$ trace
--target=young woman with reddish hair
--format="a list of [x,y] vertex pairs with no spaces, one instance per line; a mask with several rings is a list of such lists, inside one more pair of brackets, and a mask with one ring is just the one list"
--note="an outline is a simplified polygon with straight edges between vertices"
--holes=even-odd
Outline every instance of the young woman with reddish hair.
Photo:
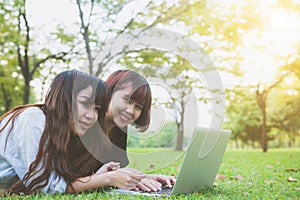
[[146,176],[140,173],[132,172],[119,169],[119,163],[113,162],[101,162],[101,155],[106,155],[105,159],[114,161],[113,155],[104,154],[110,146],[110,142],[107,138],[104,124],[104,120],[109,100],[109,95],[107,95],[107,85],[96,77],[76,70],[70,70],[58,74],[54,79],[47,94],[43,104],[24,105],[15,108],[3,115],[0,119],[0,189],[6,193],[23,193],[27,194],[39,192],[48,193],[62,192],[73,193],[95,189],[107,186],[113,186],[123,188],[131,188],[136,186]]
[[[124,167],[129,163],[126,150],[127,136],[127,127],[130,123],[138,130],[142,132],[148,129],[150,121],[150,112],[152,96],[150,87],[146,79],[134,71],[128,70],[119,70],[114,72],[107,78],[106,82],[108,86],[108,90],[111,94],[111,98],[105,119],[105,126],[111,142],[111,147],[107,153],[108,156],[103,158],[104,163],[111,161],[110,158],[114,159],[113,161],[119,162],[122,168]],[[161,190],[162,184],[172,187],[176,180],[173,176],[167,176],[159,174],[145,174],[145,177],[135,186],[126,189],[141,190],[150,192],[153,191]],[[136,170],[124,168],[125,171],[136,172]]]

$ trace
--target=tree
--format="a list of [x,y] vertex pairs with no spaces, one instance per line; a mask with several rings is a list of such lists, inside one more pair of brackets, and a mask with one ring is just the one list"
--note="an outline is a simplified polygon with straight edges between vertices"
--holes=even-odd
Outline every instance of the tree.
[[278,145],[282,145],[290,147],[296,146],[297,137],[299,137],[300,123],[300,96],[299,79],[295,76],[289,76],[286,80],[281,83],[280,86],[275,89],[272,93],[270,97],[270,103],[271,109],[269,109],[270,120],[269,121],[270,126],[273,130],[274,133],[278,139]]
[[[1,59],[4,65],[8,65],[5,67],[1,67],[0,70],[0,116],[12,108],[13,106],[17,105],[22,104],[22,93],[21,87],[22,89],[22,83],[19,78],[17,74],[13,71],[16,70],[10,66],[15,66],[16,62],[16,59],[7,59],[7,58],[2,60],[0,56],[0,61]],[[4,105],[3,107],[1,106]]]
[[[139,29],[143,30],[138,34],[143,34],[143,31],[162,23],[168,23],[176,16],[180,15],[190,9],[195,5],[195,2],[202,2],[198,0],[188,2],[190,1],[181,0],[176,3],[159,2],[151,0],[147,2],[140,3],[137,10],[133,6],[133,0],[126,1],[122,0],[116,1],[107,0],[101,1],[92,1],[94,0],[83,1],[77,0],[76,3],[78,10],[80,34],[84,41],[84,52],[79,53],[86,56],[82,57],[88,61],[88,69],[89,73],[99,76],[104,76],[105,72],[109,69],[109,63],[113,61],[117,56],[121,56],[131,51],[127,49],[125,44],[119,51],[117,54],[113,54],[110,50],[103,48],[108,45],[113,45],[116,39],[124,34],[130,34],[132,30]],[[105,55],[99,59],[99,54],[104,53]],[[137,35],[132,35],[133,39]],[[118,18],[123,15],[122,19]],[[124,15],[125,11],[128,15]],[[112,40],[111,38],[116,38]]]
[[[174,110],[174,120],[176,124],[177,130],[177,140],[175,150],[181,151],[183,149],[184,133],[185,129],[184,126],[186,109],[187,105],[191,99],[194,90],[197,89],[200,94],[204,93],[205,89],[203,82],[197,74],[198,70],[185,60],[175,55],[169,53],[161,52],[154,50],[143,50],[138,53],[134,53],[128,54],[119,61],[122,65],[128,66],[127,67],[139,72],[145,76],[151,81],[158,81],[167,88],[167,92],[169,93],[169,98],[167,102],[159,102],[168,108]],[[200,95],[196,98],[201,101],[207,101],[210,99],[204,95]],[[152,79],[155,77],[156,80]]]
[[287,76],[287,74],[283,74],[285,75],[280,76],[278,80],[270,85],[266,87],[262,88],[260,82],[258,82],[255,93],[256,95],[257,104],[259,105],[260,110],[262,114],[262,121],[261,140],[261,144],[263,152],[267,152],[267,145],[268,141],[267,136],[267,115],[266,111],[267,103],[267,98],[270,92],[284,80],[285,76]]
[[[125,45],[119,50],[117,54],[113,54],[110,50],[106,52],[105,46],[115,42],[117,38],[125,34],[129,35],[131,31],[137,29],[142,30],[137,34],[139,35],[143,34],[143,31],[161,24],[166,24],[170,22],[176,17],[182,15],[192,9],[196,4],[199,9],[203,5],[203,1],[196,0],[194,1],[187,1],[181,0],[177,2],[159,2],[151,0],[147,2],[142,6],[139,6],[140,9],[133,10],[132,9],[132,1],[112,1],[108,0],[104,1],[81,1],[77,0],[76,3],[78,9],[80,30],[80,34],[84,40],[84,44],[85,54],[88,61],[89,72],[97,76],[103,76],[108,68],[110,62],[118,56],[125,56],[130,53],[134,52],[130,49],[127,49],[127,45]],[[185,110],[185,106],[187,94],[190,94],[191,85],[180,92],[180,99],[176,99],[176,103],[172,102],[176,107],[179,114],[175,116],[178,128],[178,144],[176,149],[181,150],[183,141],[183,125]],[[118,23],[118,16],[122,14],[126,9],[128,14],[119,27],[112,25]],[[150,69],[143,68],[144,76],[152,76],[158,69]],[[178,85],[174,87],[179,90],[180,85],[183,86],[183,83],[188,83],[182,75],[180,79],[182,83],[178,82]],[[145,54],[141,53],[140,50],[135,52],[145,59]],[[105,55],[99,59],[98,53],[104,52]],[[180,73],[185,70],[188,71],[188,68],[184,69],[181,65]],[[127,61],[126,66],[131,66],[134,64]],[[168,75],[168,77],[164,77],[164,80],[169,79],[173,76]],[[148,56],[150,63],[156,58],[151,58]],[[101,15],[97,14],[99,10],[101,10]],[[133,39],[138,35],[132,35]],[[109,39],[113,36],[115,39],[111,40]],[[135,70],[140,71],[138,66]],[[163,57],[164,53],[159,56]],[[130,13],[128,9],[132,11]],[[135,60],[131,62],[137,62]]]
[[281,70],[284,72],[288,73],[292,73],[296,75],[296,78],[297,76],[300,81],[300,46],[299,49],[299,53],[297,54],[295,59],[291,62],[281,67]]
[[226,90],[228,104],[226,107],[226,116],[227,120],[225,121],[224,128],[232,130],[232,138],[235,142],[235,147],[237,148],[241,147],[239,141],[241,141],[241,146],[250,145],[254,148],[256,147],[256,143],[259,143],[260,129],[261,115],[256,101],[255,96],[251,90],[251,87],[247,86],[236,86],[232,88]]
[[20,96],[22,96],[21,90],[22,86],[22,82],[19,80],[18,75],[15,71],[15,67],[11,66],[17,66],[17,62],[16,55],[11,51],[13,44],[9,41],[15,36],[12,22],[7,19],[9,15],[9,10],[6,10],[5,7],[6,6],[5,2],[0,2],[0,10],[4,12],[0,12],[0,43],[0,106],[0,116],[7,111],[13,106],[23,102]]
[[[209,9],[200,11],[205,17],[200,17],[201,23],[194,27],[193,32],[212,37],[219,42],[216,46],[221,48],[210,48],[209,43],[207,46],[207,50],[212,53],[212,57],[216,60],[217,66],[222,68],[223,65],[233,66],[231,71],[227,69],[230,73],[237,74],[235,68],[235,66],[243,70],[238,66],[242,64],[239,60],[249,61],[246,55],[235,53],[230,54],[229,52],[240,52],[244,49],[248,50],[252,47],[252,51],[256,51],[258,55],[271,55],[278,63],[282,62],[287,63],[288,57],[295,54],[294,52],[289,55],[287,53],[283,55],[281,49],[277,48],[278,52],[272,48],[276,42],[269,39],[270,35],[278,30],[267,29],[264,27],[270,27],[270,16],[263,11],[264,7],[257,6],[261,3],[258,1],[245,1],[242,3],[238,4],[222,1],[214,2],[209,5]],[[261,80],[260,79],[255,87],[255,94],[258,105],[262,115],[261,141],[261,145],[264,152],[267,152],[267,115],[266,110],[267,102],[267,98],[269,94],[284,78],[288,74],[281,74],[271,84],[262,86]],[[296,5],[294,3],[287,1],[283,2],[273,2],[267,5],[270,8],[279,6],[282,4],[289,8]],[[252,66],[260,66],[263,64],[258,62],[259,59],[254,58]],[[246,39],[251,34],[255,38],[254,43]],[[245,84],[245,79],[240,83]],[[238,55],[239,59],[233,58]],[[278,10],[273,10],[274,13],[279,11]],[[216,52],[217,57],[213,56]],[[251,16],[247,14],[251,12]],[[228,61],[235,61],[233,63]],[[224,54],[222,51],[219,50],[224,50]]]
[[[293,82],[291,87],[290,84],[284,91],[288,93],[287,95],[283,94],[280,96],[278,101],[281,103],[280,109],[274,112],[281,113],[276,116],[280,116],[280,120],[276,119],[273,119],[274,124],[275,123],[274,127],[279,127],[287,132],[287,134],[289,138],[289,147],[291,147],[294,143],[295,145],[296,138],[299,134],[299,123],[297,123],[298,119],[300,119],[299,115],[300,109],[299,105],[300,99],[299,94],[300,90],[297,86],[299,85],[300,75],[300,60],[299,56],[300,50],[300,46],[298,46],[298,52],[297,54],[292,57],[294,57],[293,61],[285,65],[280,68],[283,72],[284,73],[290,73],[294,75],[298,80],[298,83],[295,79]],[[284,99],[281,99],[283,95]]]
[[[14,2],[6,1],[1,4],[1,10],[4,14],[3,15],[7,20],[6,25],[6,29],[10,25],[9,32],[12,35],[6,36],[6,43],[2,44],[7,49],[3,54],[3,58],[7,60],[7,64],[12,64],[15,66],[8,66],[16,73],[18,78],[20,78],[18,75],[20,74],[22,78],[23,82],[22,94],[23,98],[23,104],[28,104],[30,100],[31,90],[30,84],[35,76],[47,61],[52,60],[61,60],[66,61],[66,56],[69,51],[61,51],[53,52],[52,50],[45,48],[41,49],[41,52],[36,52],[33,46],[33,40],[31,36],[32,28],[28,19],[26,7],[26,0],[19,0]],[[11,58],[16,59],[17,62],[10,62]],[[4,87],[3,91],[7,91]],[[59,40],[59,37],[55,38]]]

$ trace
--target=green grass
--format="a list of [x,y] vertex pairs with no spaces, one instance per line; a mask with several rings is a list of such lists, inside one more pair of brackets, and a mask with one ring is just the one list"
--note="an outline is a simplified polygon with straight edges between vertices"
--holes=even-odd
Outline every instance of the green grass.
[[[300,149],[270,149],[268,153],[264,153],[259,150],[226,150],[223,161],[218,173],[223,175],[227,178],[215,180],[216,186],[198,193],[187,195],[183,195],[171,197],[171,199],[252,199],[281,199],[300,200]],[[141,170],[145,170],[151,173],[177,174],[180,165],[182,161],[183,156],[182,152],[176,152],[169,149],[165,150],[161,149],[130,149],[129,155],[131,162],[130,167],[136,168]],[[53,195],[33,195],[25,197],[18,196],[18,199],[152,199],[144,196],[117,195],[98,192],[91,192],[75,195],[65,195],[61,194]],[[287,181],[290,176],[299,181],[293,182]],[[244,178],[241,180],[236,179],[238,176]],[[162,163],[167,159],[167,165]]]
[[156,148],[140,149],[132,148],[128,150],[128,154],[130,162],[129,166],[128,167],[134,168],[144,172],[151,173],[160,173],[177,174],[177,169],[182,161],[184,156],[184,152],[176,151],[172,149],[168,149],[164,148],[165,149]]

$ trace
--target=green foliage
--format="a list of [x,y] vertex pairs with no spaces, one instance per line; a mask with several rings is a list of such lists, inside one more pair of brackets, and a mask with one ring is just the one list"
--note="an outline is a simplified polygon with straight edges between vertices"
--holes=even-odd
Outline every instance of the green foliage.
[[[151,78],[155,77],[156,78],[162,80],[165,85],[166,86],[178,92],[178,95],[172,104],[175,103],[181,103],[186,104],[186,98],[192,93],[194,88],[200,93],[205,91],[206,89],[202,80],[198,75],[201,73],[201,70],[193,66],[186,60],[177,55],[162,51],[152,50],[147,49],[140,51],[136,52],[127,54],[119,60],[119,63],[131,69],[139,72],[145,76]],[[178,108],[178,110],[182,110],[182,108]],[[193,74],[193,76],[190,75]]]
[[292,62],[287,64],[287,65],[282,66],[281,69],[282,71],[286,71],[286,72],[295,74],[298,78],[300,81],[300,66],[299,68],[300,64],[300,45],[299,43],[299,48],[297,57]]
[[128,138],[128,146],[131,147],[142,147],[151,148],[170,147],[174,147],[174,145],[177,133],[177,130],[175,122],[171,121],[167,121],[162,128],[158,131],[157,132],[147,131],[145,133],[141,133],[137,132],[132,128],[130,128],[128,133],[129,137]]
[[273,145],[284,147],[289,147],[297,145],[296,142],[300,135],[300,93],[299,80],[290,78],[289,80],[293,80],[292,85],[284,83],[278,88],[274,92],[270,97],[270,108],[268,112],[270,113],[270,121],[269,123],[272,128],[272,135],[277,138],[277,142]]
[[235,141],[238,147],[238,141],[240,141],[244,144],[250,145],[254,147],[260,142],[261,113],[257,105],[255,97],[255,93],[251,92],[250,87],[237,86],[227,91],[228,104],[226,108],[226,114],[227,120],[224,125],[225,128],[231,129],[233,134],[232,136]]
[[5,57],[0,54],[0,107],[0,116],[13,107],[22,104],[23,100],[22,97],[23,91],[23,81],[20,77],[19,73],[17,72],[15,68],[16,64],[16,59],[10,57],[10,58]]
[[[294,76],[290,76],[271,93],[266,101],[268,118],[267,116],[269,147],[295,147],[300,144],[297,141],[300,135],[300,114],[299,116],[300,110],[299,104],[300,100],[300,95],[299,80]],[[233,138],[236,142],[237,147],[239,147],[239,140],[243,144],[240,146],[249,145],[255,148],[260,143],[261,121],[261,113],[259,110],[255,97],[255,93],[253,92],[253,88],[244,86],[237,86],[227,91],[228,100],[227,111],[226,115],[228,119],[225,123],[224,127],[233,130]]]
[[51,33],[55,36],[55,38],[58,40],[60,40],[61,44],[69,44],[73,42],[74,42],[75,38],[75,36],[68,33],[65,33],[65,28],[61,26],[58,26],[56,32]]
[[108,14],[111,15],[119,13],[127,3],[131,2],[127,0],[117,0],[119,1],[113,0],[107,0],[103,1],[97,0],[97,3],[100,3],[103,8],[110,13]]
[[[61,42],[61,46],[49,48],[50,38],[45,38],[49,41],[45,42],[35,41],[35,37],[32,37],[32,31],[36,28],[31,26],[30,18],[27,12],[26,1],[20,0],[14,1],[5,1],[0,3],[0,21],[2,21],[0,29],[0,53],[1,67],[4,66],[8,69],[0,81],[5,83],[5,92],[2,91],[2,95],[6,94],[7,98],[3,98],[0,100],[1,104],[1,113],[4,104],[6,108],[10,101],[9,109],[16,105],[30,103],[35,103],[36,101],[35,95],[32,90],[32,80],[41,77],[40,71],[47,67],[50,60],[65,60],[64,57],[69,53],[68,46],[72,46],[74,37],[71,35],[64,34],[63,28],[58,29],[54,39]],[[66,52],[59,52],[60,48],[66,50]],[[4,103],[2,99],[6,100]]]
[[[177,20],[184,23],[185,25],[189,27],[188,35],[194,36],[199,42],[204,50],[211,55],[218,69],[234,74],[236,76],[242,76],[243,72],[240,68],[240,63],[245,59],[241,56],[239,48],[244,44],[243,39],[244,33],[260,25],[260,21],[261,17],[259,12],[257,12],[257,2],[249,1],[245,1],[242,3],[237,4],[233,2],[223,1],[193,1],[194,5],[189,8],[183,15],[179,15],[175,17],[174,21]],[[251,15],[244,14],[251,12]]]

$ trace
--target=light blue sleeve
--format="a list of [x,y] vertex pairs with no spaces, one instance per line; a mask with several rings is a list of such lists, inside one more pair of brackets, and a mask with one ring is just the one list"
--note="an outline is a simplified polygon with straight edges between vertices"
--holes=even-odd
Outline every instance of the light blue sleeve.
[[[43,112],[38,108],[28,108],[16,118],[15,122],[14,127],[8,140],[7,147],[5,154],[5,157],[12,166],[16,172],[21,181],[27,172],[31,163],[34,161],[38,150],[39,144],[40,139],[44,129],[45,123],[45,116]],[[67,185],[63,178],[56,175],[55,172],[52,172],[49,178],[48,184],[43,188],[42,188],[41,192],[48,193],[54,193],[58,192],[61,193],[66,191]]]

